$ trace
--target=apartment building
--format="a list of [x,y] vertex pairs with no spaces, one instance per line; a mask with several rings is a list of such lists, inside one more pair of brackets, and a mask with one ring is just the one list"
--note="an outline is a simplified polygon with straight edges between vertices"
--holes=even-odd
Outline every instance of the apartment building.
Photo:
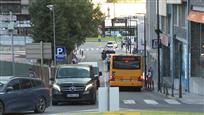
[[[181,80],[181,84],[183,92],[192,92],[204,95],[204,92],[202,91],[204,79],[204,52],[204,29],[203,25],[204,21],[204,10],[203,8],[204,0],[159,0],[159,23],[161,32],[160,35],[161,46],[160,51],[160,56],[161,84],[166,82],[174,89],[179,89],[179,80]],[[154,32],[157,26],[157,15],[156,10],[157,0],[147,0],[147,11],[146,18],[147,16],[146,28],[146,32],[147,42],[150,47],[148,47],[148,54],[147,58],[150,64],[149,65],[154,65],[158,61],[157,56],[157,52],[154,52],[155,48],[152,48],[153,39],[157,38]],[[152,58],[157,61],[151,61],[151,57],[155,57],[156,54],[156,58]],[[157,73],[157,69],[156,71],[153,73]]]
[[30,34],[30,21],[29,12],[28,7],[29,9],[29,4],[36,0],[0,0],[0,8],[1,30],[1,34],[8,34],[8,32],[6,32],[7,27],[10,19],[10,12],[12,12],[13,17],[16,17],[15,20],[11,20],[14,21],[15,21],[15,26],[16,32],[14,32],[14,34],[21,35],[26,35]]

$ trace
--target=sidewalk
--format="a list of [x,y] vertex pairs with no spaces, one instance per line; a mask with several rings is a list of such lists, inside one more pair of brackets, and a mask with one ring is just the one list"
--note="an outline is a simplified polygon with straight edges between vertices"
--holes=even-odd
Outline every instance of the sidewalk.
[[[183,103],[188,104],[198,104],[204,106],[204,96],[202,95],[196,94],[189,92],[182,91],[182,96],[183,97],[179,98],[179,91],[178,89],[174,89],[173,92],[174,92],[174,96],[172,96],[172,90],[170,89],[168,89],[168,95],[167,95],[166,91],[165,94],[163,90],[161,87],[161,92],[158,92],[157,90],[157,86],[154,86],[155,88],[154,92],[158,93],[164,96],[167,96],[168,98],[172,98],[173,99],[178,100]],[[155,85],[157,85],[156,83]]]

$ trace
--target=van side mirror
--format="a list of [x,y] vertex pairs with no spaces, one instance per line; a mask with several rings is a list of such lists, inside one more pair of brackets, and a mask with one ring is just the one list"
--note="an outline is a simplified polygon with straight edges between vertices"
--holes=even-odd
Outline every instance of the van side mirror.
[[99,75],[100,76],[102,76],[102,72],[100,70]]

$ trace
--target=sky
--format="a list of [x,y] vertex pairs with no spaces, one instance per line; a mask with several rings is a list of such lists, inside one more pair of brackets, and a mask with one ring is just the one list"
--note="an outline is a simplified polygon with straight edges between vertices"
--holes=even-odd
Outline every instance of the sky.
[[[146,6],[145,2],[135,3],[114,3],[116,4],[112,3],[106,3],[105,4],[106,0],[94,0],[92,1],[96,4],[99,4],[101,8],[101,10],[107,17],[108,15],[108,8],[110,9],[109,12],[110,16],[109,18],[111,19],[115,17],[121,17],[134,16],[138,13],[142,14],[146,13]],[[115,10],[115,14],[114,12]]]

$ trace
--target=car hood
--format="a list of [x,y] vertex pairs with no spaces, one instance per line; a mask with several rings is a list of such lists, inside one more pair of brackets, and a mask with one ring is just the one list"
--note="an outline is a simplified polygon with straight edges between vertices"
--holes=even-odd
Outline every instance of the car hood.
[[67,84],[65,83],[70,84],[84,84],[84,85],[91,81],[91,78],[64,78],[62,79],[56,79],[56,83],[59,84]]

